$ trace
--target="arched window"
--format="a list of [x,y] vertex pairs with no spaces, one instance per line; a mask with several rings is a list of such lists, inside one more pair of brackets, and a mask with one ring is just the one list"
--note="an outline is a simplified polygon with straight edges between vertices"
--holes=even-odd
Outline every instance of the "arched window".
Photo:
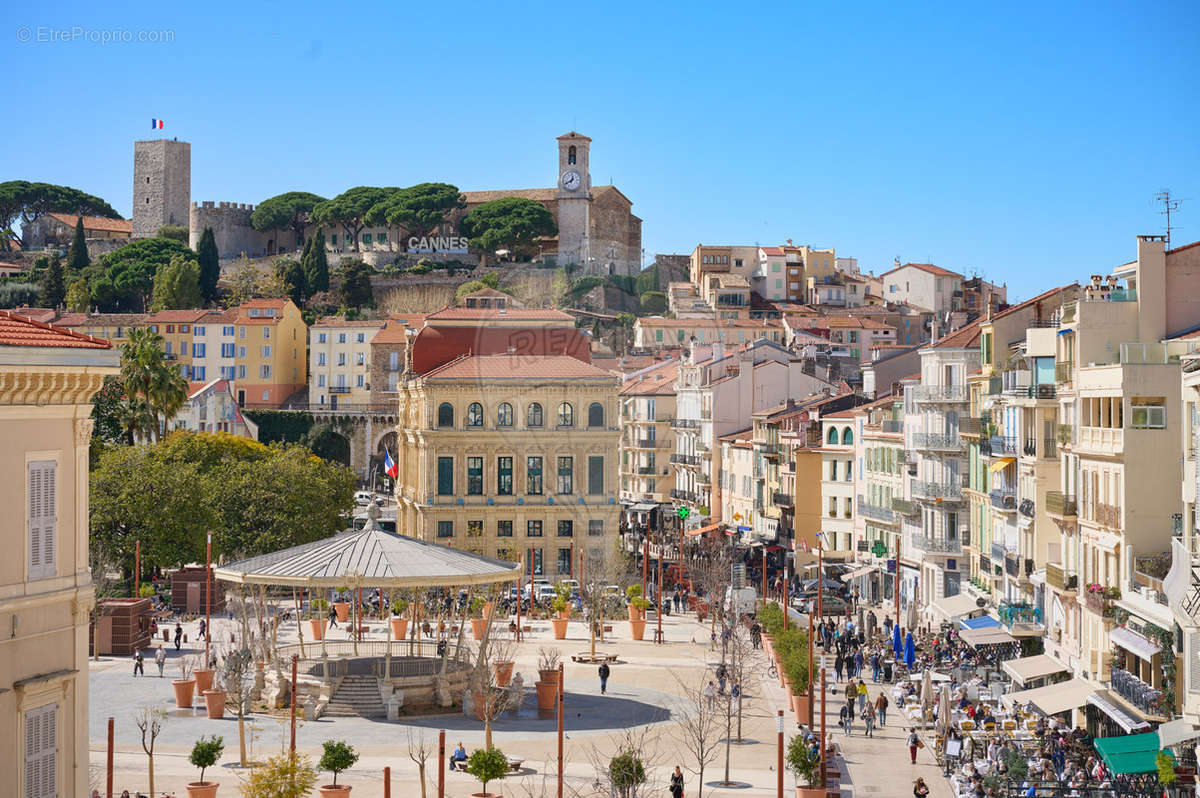
[[827,438],[827,443],[832,444],[837,444],[839,439],[837,429],[831,426],[828,431]]
[[573,408],[570,403],[562,402],[558,408],[558,426],[573,426]]
[[541,427],[543,424],[543,409],[540,403],[533,402],[529,406],[527,412],[527,427]]
[[497,426],[506,427],[511,427],[513,424],[513,409],[511,404],[505,402],[498,405],[497,416]]
[[594,402],[589,405],[588,412],[588,427],[604,427],[604,409],[602,404],[598,402]]
[[437,427],[454,427],[454,410],[452,404],[445,402],[439,405],[437,413]]
[[576,164],[577,153],[575,145],[571,145],[568,149],[568,164],[572,165]]
[[853,445],[853,433],[851,427],[844,427],[842,434],[842,445]]
[[483,410],[480,403],[471,403],[467,410],[466,423],[468,427],[479,427],[483,426]]

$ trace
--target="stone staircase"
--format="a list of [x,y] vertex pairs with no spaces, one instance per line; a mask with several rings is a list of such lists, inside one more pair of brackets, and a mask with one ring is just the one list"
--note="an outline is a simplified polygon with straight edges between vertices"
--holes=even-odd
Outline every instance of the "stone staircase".
[[351,674],[344,677],[325,709],[324,715],[331,717],[380,717],[386,715],[386,708],[382,702],[377,680],[373,675],[363,674]]

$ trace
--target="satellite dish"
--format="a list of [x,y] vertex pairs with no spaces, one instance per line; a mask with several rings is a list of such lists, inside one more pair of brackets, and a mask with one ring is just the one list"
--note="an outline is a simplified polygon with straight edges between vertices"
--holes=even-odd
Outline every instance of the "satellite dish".
[[987,604],[987,600],[981,597],[976,599],[976,604],[978,608],[984,608]]

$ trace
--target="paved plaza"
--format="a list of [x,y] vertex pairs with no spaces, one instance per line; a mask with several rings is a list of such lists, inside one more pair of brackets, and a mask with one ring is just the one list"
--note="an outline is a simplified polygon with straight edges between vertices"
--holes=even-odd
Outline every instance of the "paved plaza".
[[[630,640],[628,622],[614,622],[615,637],[600,648],[618,654],[606,695],[600,695],[596,666],[571,663],[569,655],[587,650],[584,623],[572,622],[565,641],[554,641],[546,623],[534,623],[535,632],[517,648],[516,669],[530,686],[535,679],[538,648],[553,645],[564,655],[566,692],[565,747],[567,794],[591,795],[595,779],[594,761],[612,755],[621,730],[644,726],[648,735],[653,782],[664,787],[676,763],[685,770],[688,798],[697,794],[698,780],[679,740],[679,718],[686,701],[680,682],[693,687],[710,678],[719,654],[709,646],[710,628],[687,615],[664,618],[665,644]],[[183,796],[185,783],[197,777],[186,757],[192,743],[202,735],[219,734],[225,738],[225,756],[210,777],[221,782],[221,795],[235,795],[245,772],[238,768],[237,719],[208,720],[203,710],[175,710],[170,680],[177,677],[174,646],[169,644],[166,676],[162,680],[148,657],[147,676],[134,678],[130,660],[105,658],[91,664],[90,731],[93,784],[103,773],[107,719],[113,716],[116,725],[115,790],[147,790],[146,759],[133,718],[141,707],[165,708],[169,716],[155,751],[156,789]],[[408,735],[424,735],[436,743],[438,729],[446,729],[448,751],[461,741],[470,752],[484,743],[483,724],[459,712],[406,718],[400,722],[362,718],[326,718],[298,724],[297,749],[316,758],[324,739],[348,741],[361,755],[356,767],[341,776],[358,798],[383,796],[382,768],[391,767],[393,795],[419,795],[417,768],[407,755]],[[827,724],[840,748],[842,796],[907,796],[915,778],[923,775],[936,798],[952,794],[928,747],[920,752],[917,766],[910,765],[902,727],[891,724],[865,739],[860,726],[847,738],[836,726],[841,689],[827,700]],[[705,796],[773,796],[776,792],[776,710],[784,707],[784,691],[766,675],[767,661],[761,657],[752,672],[762,675],[744,686],[743,742],[731,746],[729,780],[743,786],[729,789],[710,785],[724,778],[724,750],[705,771]],[[511,756],[525,759],[523,773],[489,785],[491,791],[514,796],[555,794],[556,720],[527,709],[514,718],[504,716],[493,725],[494,744]],[[284,716],[255,715],[248,720],[251,757],[264,758],[286,746],[289,720]],[[478,782],[462,772],[446,775],[446,794],[455,798],[479,791]],[[214,623],[214,641],[228,641],[231,629],[223,620]],[[294,641],[295,625],[281,631],[280,642]],[[432,791],[436,784],[436,755],[427,775]],[[794,796],[793,779],[785,774],[785,794]],[[192,641],[198,636],[195,623],[184,625]],[[787,732],[797,731],[788,712]],[[187,643],[179,654],[196,654]],[[328,783],[327,773],[317,783]]]

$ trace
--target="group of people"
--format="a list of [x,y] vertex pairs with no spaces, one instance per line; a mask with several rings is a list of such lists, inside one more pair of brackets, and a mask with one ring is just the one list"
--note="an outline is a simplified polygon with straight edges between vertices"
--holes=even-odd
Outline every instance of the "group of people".
[[881,726],[886,725],[887,710],[890,704],[886,694],[881,690],[872,701],[866,683],[861,679],[849,681],[845,689],[846,700],[839,712],[839,723],[845,736],[851,735],[856,717],[863,719],[865,726],[864,735],[872,738],[877,723]]

